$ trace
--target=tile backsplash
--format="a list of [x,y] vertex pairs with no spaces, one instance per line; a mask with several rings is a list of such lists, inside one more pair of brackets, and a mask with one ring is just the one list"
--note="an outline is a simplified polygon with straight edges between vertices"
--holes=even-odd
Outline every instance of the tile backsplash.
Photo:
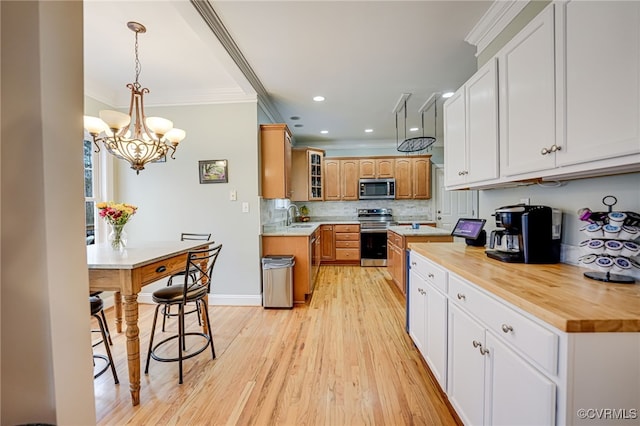
[[[317,217],[338,217],[347,220],[352,220],[357,218],[357,209],[364,208],[389,208],[393,209],[393,214],[395,218],[419,218],[422,220],[434,220],[433,204],[431,200],[364,200],[362,201],[294,202],[298,207],[305,206],[309,209],[309,214],[312,218]],[[261,199],[261,223],[263,226],[277,224],[286,221],[286,209],[291,202],[287,200]]]

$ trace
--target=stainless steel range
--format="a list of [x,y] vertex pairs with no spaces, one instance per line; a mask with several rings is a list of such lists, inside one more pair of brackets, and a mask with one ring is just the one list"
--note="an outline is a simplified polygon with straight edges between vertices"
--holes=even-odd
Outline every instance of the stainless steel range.
[[392,209],[358,209],[357,211],[360,224],[361,234],[360,240],[361,260],[361,266],[386,266],[387,262],[387,228],[397,224],[394,220],[392,214]]

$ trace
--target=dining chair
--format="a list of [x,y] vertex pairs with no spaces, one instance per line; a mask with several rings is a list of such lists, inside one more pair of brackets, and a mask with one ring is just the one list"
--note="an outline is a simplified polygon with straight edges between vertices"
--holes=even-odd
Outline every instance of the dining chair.
[[[104,308],[100,310],[100,314],[102,318],[105,329],[106,334],[108,339],[109,345],[113,345],[109,329],[108,324],[105,313],[104,312]],[[100,294],[102,294],[102,291],[92,291],[94,292],[90,292],[90,297],[96,297],[100,298]]]
[[104,314],[103,310],[104,304],[102,298],[95,296],[90,296],[89,299],[91,314],[96,320],[100,330],[92,330],[92,332],[100,332],[102,339],[91,346],[95,347],[103,342],[106,351],[106,355],[98,354],[93,353],[94,363],[95,366],[95,359],[101,359],[106,363],[98,372],[94,374],[94,379],[100,376],[110,367],[112,372],[115,384],[119,384],[119,381],[110,349],[110,345],[108,341],[105,324],[103,321]]
[[[211,238],[211,233],[208,234],[204,233],[181,233],[181,241],[209,241]],[[165,331],[165,327],[166,319],[173,316],[178,315],[170,313],[170,306],[163,308],[163,314],[162,331]],[[173,283],[173,279],[182,277],[185,275],[186,271],[181,270],[181,271],[175,273],[170,276],[167,282],[167,286],[171,286]],[[198,272],[195,270],[191,270],[187,272],[191,279],[195,281],[198,278],[194,275]],[[194,308],[184,313],[188,314],[197,312],[197,309]],[[202,324],[198,315],[198,320],[200,327]],[[211,244],[215,243],[211,240]]]
[[[157,304],[154,315],[145,369],[145,374],[148,374],[151,358],[160,362],[179,362],[179,383],[183,384],[183,361],[201,353],[209,346],[211,347],[212,359],[216,358],[213,340],[213,336],[208,309],[205,300],[211,288],[213,270],[223,244],[214,247],[212,242],[207,248],[188,252],[187,260],[184,270],[183,283],[164,287],[155,291],[152,296],[153,300]],[[177,304],[178,333],[170,335],[154,345],[155,331],[160,307],[166,308]],[[185,331],[185,305],[192,302],[196,303],[196,311],[202,313],[206,326],[206,331]],[[187,349],[186,336],[196,336],[204,339],[204,343],[195,349],[189,348],[188,354],[184,354]],[[178,357],[166,356],[167,350],[164,345],[175,341],[177,347]],[[197,272],[195,280],[190,279],[190,272],[193,268]]]

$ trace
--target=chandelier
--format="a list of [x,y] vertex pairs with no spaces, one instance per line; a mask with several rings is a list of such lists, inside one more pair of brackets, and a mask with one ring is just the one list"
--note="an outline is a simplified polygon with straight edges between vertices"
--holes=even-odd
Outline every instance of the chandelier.
[[185,138],[186,134],[184,130],[173,128],[173,124],[170,120],[160,117],[145,117],[143,97],[145,93],[149,93],[149,89],[143,88],[138,81],[141,67],[138,55],[138,34],[147,32],[145,26],[136,22],[128,22],[127,27],[135,33],[135,82],[126,85],[131,91],[129,114],[110,110],[103,110],[99,112],[99,117],[84,116],[84,127],[92,137],[96,148],[96,153],[100,151],[99,141],[103,144],[107,151],[116,157],[128,161],[138,175],[147,163],[162,160],[169,152],[172,159],[179,143]]

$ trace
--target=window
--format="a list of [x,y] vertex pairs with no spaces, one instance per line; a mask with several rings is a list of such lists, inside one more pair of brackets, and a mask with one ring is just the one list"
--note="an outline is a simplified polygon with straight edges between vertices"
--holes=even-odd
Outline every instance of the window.
[[84,140],[84,169],[85,215],[86,237],[86,245],[95,244],[96,232],[95,220],[96,212],[95,206],[96,202],[96,181],[97,171],[95,166],[97,162],[97,157],[94,153],[92,141],[88,140]]

